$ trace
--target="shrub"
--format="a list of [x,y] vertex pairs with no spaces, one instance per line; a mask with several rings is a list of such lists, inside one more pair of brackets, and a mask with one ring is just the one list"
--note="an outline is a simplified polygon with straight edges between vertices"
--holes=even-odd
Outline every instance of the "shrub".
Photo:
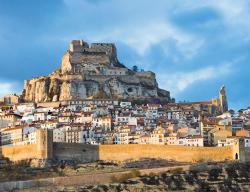
[[227,173],[229,178],[237,178],[238,176],[237,172],[234,166],[230,166],[226,168]]
[[225,179],[224,182],[224,186],[228,188],[231,188],[233,184],[232,185],[232,180],[230,179]]
[[155,175],[155,173],[151,172],[147,175],[150,177],[156,176]]
[[240,177],[242,177],[246,179],[247,180],[249,180],[249,174],[247,170],[248,169],[240,169],[239,172]]
[[141,174],[139,170],[135,169],[134,169],[130,172],[132,177],[134,178],[135,177],[139,177]]
[[206,181],[199,181],[198,185],[199,183],[199,190],[197,191],[201,192],[205,192],[204,191],[208,192],[212,190],[211,189],[209,185]]
[[184,180],[183,179],[181,175],[175,175],[174,180],[175,185],[177,190],[179,190],[183,189]]
[[199,172],[195,170],[192,170],[188,173],[190,173],[190,177],[191,175],[194,179],[198,179]]
[[195,180],[193,176],[194,175],[189,174],[185,174],[185,179],[188,183],[189,185],[193,185]]
[[217,180],[217,179],[222,172],[222,169],[218,168],[212,168],[209,172],[209,179],[212,180]]
[[170,169],[169,172],[174,174],[179,173],[183,171],[183,168],[181,167],[176,167],[178,168]]
[[155,176],[150,178],[150,182],[154,185],[160,185],[160,180],[159,176]]

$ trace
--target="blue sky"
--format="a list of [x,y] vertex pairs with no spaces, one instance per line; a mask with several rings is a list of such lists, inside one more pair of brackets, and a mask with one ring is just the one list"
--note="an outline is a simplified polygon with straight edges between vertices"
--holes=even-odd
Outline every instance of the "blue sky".
[[61,57],[68,47],[69,43],[72,39],[83,39],[89,42],[113,42],[117,44],[119,60],[129,67],[136,65],[140,68],[154,71],[157,75],[157,79],[161,88],[168,89],[178,102],[184,100],[191,101],[206,100],[217,96],[219,87],[224,84],[227,90],[230,107],[237,109],[250,106],[250,85],[249,81],[250,67],[250,3],[246,0],[173,0],[169,1],[163,0],[55,0],[11,0],[0,0],[0,95],[12,92],[20,93],[22,88],[24,79],[30,79],[36,76],[45,75],[51,72],[60,65]]

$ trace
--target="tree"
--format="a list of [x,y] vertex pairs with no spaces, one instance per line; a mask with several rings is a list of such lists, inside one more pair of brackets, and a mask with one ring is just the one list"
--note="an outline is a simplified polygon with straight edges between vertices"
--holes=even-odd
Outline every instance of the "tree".
[[199,180],[198,184],[199,186],[199,190],[197,190],[202,192],[205,191],[207,192],[212,191],[210,185],[209,187],[209,183],[205,182],[207,181]]
[[229,165],[226,169],[228,176],[228,178],[232,179],[233,178],[237,178],[238,176],[236,168],[238,168],[234,165]]
[[133,71],[136,72],[138,71],[138,66],[134,65],[132,68]]
[[235,113],[235,111],[231,109],[230,108],[229,113],[232,115],[236,114]]

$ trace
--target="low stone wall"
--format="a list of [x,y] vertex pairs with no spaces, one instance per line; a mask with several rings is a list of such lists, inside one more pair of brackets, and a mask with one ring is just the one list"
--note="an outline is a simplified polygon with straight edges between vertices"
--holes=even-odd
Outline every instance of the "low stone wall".
[[234,160],[234,152],[233,147],[198,147],[178,146],[156,145],[133,145],[100,145],[99,154],[99,160],[112,160],[119,161],[132,160],[136,160],[146,158],[155,158],[160,159],[173,160],[181,162],[195,162],[204,160],[211,161],[215,161]]

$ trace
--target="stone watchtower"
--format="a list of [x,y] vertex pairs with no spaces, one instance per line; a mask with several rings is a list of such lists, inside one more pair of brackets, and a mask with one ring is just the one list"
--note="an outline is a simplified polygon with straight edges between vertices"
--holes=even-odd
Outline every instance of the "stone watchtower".
[[225,88],[224,84],[221,88],[219,93],[220,107],[221,112],[223,113],[228,111],[228,104],[226,94]]
[[37,155],[39,159],[52,159],[53,157],[53,131],[51,130],[44,129],[40,129],[38,130],[37,131]]
[[83,52],[85,48],[89,48],[89,47],[88,43],[82,40],[72,40],[70,44],[70,46],[69,51],[72,52]]

